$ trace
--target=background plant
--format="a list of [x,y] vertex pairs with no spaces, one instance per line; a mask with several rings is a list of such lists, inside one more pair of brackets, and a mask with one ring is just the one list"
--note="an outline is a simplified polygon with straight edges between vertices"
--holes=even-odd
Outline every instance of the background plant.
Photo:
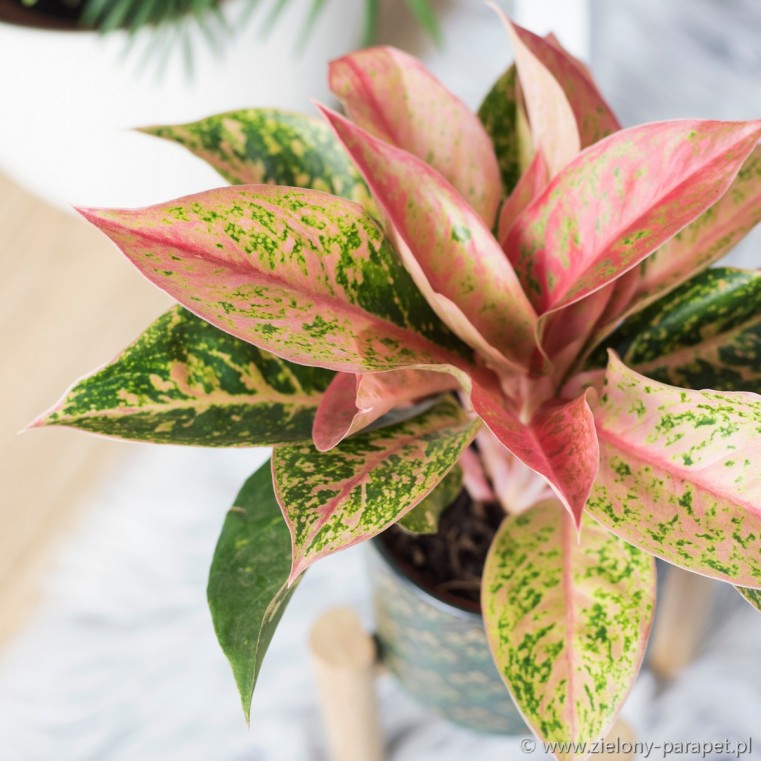
[[[482,468],[508,514],[488,555],[481,603],[495,661],[524,717],[541,738],[563,742],[593,740],[609,728],[637,673],[652,618],[655,580],[653,556],[739,586],[752,603],[761,584],[761,483],[752,464],[761,447],[759,272],[727,268],[707,270],[761,218],[761,123],[682,120],[621,129],[584,67],[556,44],[508,23],[516,61],[488,94],[477,119],[415,60],[396,50],[376,47],[332,63],[329,82],[350,118],[322,109],[326,122],[268,110],[243,111],[149,132],[180,142],[213,165],[234,185],[142,210],[84,210],[145,275],[182,303],[161,318],[114,362],[76,385],[41,422],[142,440],[217,446],[273,446],[272,462],[249,479],[226,520],[210,574],[209,597],[217,635],[233,667],[246,715],[263,654],[301,573],[320,557],[372,537],[396,521],[434,526],[442,494],[462,472],[467,486],[483,480]],[[480,460],[467,452],[477,436]]]
[[[125,29],[133,33],[146,26],[158,28],[168,33],[171,29],[178,30],[177,22],[184,19],[192,19],[205,33],[210,42],[215,46],[219,44],[224,35],[232,32],[221,11],[219,0],[58,0],[61,8],[71,13],[76,13],[83,26],[104,32]],[[434,40],[440,41],[441,35],[436,15],[428,0],[407,0],[408,8],[420,24]],[[366,18],[363,39],[363,45],[372,44],[376,33],[381,0],[365,0]],[[299,36],[300,44],[305,43],[322,10],[330,0],[313,0],[304,4],[307,8],[304,24]],[[294,0],[275,0],[265,21],[265,30],[271,30],[285,9]],[[23,5],[34,7],[39,5],[40,0],[19,0]],[[248,0],[249,12],[261,4],[261,0]]]

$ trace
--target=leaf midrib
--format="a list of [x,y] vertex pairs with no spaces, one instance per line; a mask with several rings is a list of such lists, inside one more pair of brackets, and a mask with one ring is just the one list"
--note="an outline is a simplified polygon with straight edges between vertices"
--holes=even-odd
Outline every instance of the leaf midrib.
[[[470,365],[465,359],[434,342],[417,332],[411,327],[401,327],[388,319],[367,311],[352,302],[335,299],[331,299],[329,295],[310,290],[302,283],[295,284],[277,275],[237,262],[224,261],[208,255],[207,251],[191,244],[183,243],[181,250],[196,259],[219,266],[241,275],[260,277],[263,285],[278,287],[305,296],[317,305],[324,304],[338,313],[345,312],[348,316],[359,315],[369,317],[388,331],[406,339],[406,343],[417,344],[417,348],[428,353],[433,358],[440,357],[442,364],[452,364],[460,369],[467,370]],[[150,233],[142,229],[129,228],[116,220],[109,219],[106,224],[128,234],[137,236],[148,242],[175,249],[179,248],[175,242],[160,235]],[[182,303],[184,307],[201,319],[208,320],[197,312],[195,305]],[[261,206],[273,207],[278,211],[282,211],[282,207],[264,202]],[[260,347],[272,352],[277,355],[276,351],[267,347]],[[405,269],[400,262],[400,268]],[[225,332],[229,332],[220,327]]]
[[653,449],[640,447],[615,434],[610,431],[598,426],[597,431],[599,439],[606,440],[622,451],[634,456],[643,463],[657,466],[667,473],[675,475],[708,493],[722,501],[731,501],[743,508],[749,513],[761,518],[761,507],[755,506],[746,500],[735,497],[729,497],[714,486],[707,484],[699,477],[701,473],[709,469],[711,465],[706,465],[697,470],[692,470],[656,456]]
[[[594,257],[575,278],[553,294],[548,291],[546,296],[553,296],[553,302],[544,305],[543,312],[567,306],[590,295],[635,267],[682,231],[705,211],[708,207],[686,222],[666,240],[656,245],[645,254],[634,258],[632,263],[612,278],[592,289],[565,301],[568,291],[581,281],[585,280],[595,267],[616,242],[641,226],[642,221],[663,205],[667,198],[678,193],[681,189],[694,183],[695,178],[709,171],[714,165],[723,163],[726,153],[733,149],[739,144],[747,140],[747,136],[735,140],[722,151],[715,154],[711,160],[692,172],[675,185],[668,185],[668,192],[660,192],[657,201],[650,204],[647,210],[637,215],[625,228],[610,236],[603,245],[599,246]],[[725,180],[727,184],[724,193],[728,190],[735,175]],[[552,184],[544,191],[548,195],[552,188]],[[723,192],[713,203],[717,202],[724,196]],[[619,133],[615,133],[604,140],[609,140]],[[593,148],[602,144],[597,142]],[[600,151],[598,158],[602,156]],[[544,194],[537,201],[541,200]]]

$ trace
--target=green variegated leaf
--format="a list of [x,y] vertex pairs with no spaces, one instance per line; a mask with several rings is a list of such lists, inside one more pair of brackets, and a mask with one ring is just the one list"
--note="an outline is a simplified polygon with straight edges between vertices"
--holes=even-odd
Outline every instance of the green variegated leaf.
[[760,611],[761,611],[761,589],[754,589],[743,587],[735,587],[742,597],[746,599],[750,604]]
[[478,115],[492,141],[499,165],[505,195],[510,194],[517,184],[522,172],[522,161],[530,150],[530,141],[525,132],[520,129],[520,123],[517,74],[515,66],[511,65],[492,87],[479,108]]
[[349,201],[312,190],[263,185],[220,188],[151,207],[132,210],[88,210],[81,212],[110,237],[147,278],[203,319],[233,335],[294,362],[350,372],[384,370],[428,364],[466,366],[471,352],[443,325],[419,291],[376,222],[357,205]]
[[461,468],[456,465],[434,489],[431,493],[397,522],[400,527],[412,533],[421,534],[437,534],[441,514],[451,505],[462,489],[463,475]]
[[557,500],[548,500],[517,516],[504,520],[487,555],[482,584],[482,606],[489,644],[497,666],[523,716],[543,742],[569,743],[568,751],[555,754],[562,759],[584,758],[585,754],[573,751],[570,744],[596,741],[610,728],[639,671],[652,618],[655,599],[655,563],[652,557],[621,540],[585,516],[579,541],[572,520]]
[[306,568],[320,558],[373,537],[401,518],[427,496],[456,463],[480,427],[480,421],[466,414],[453,398],[447,397],[419,416],[395,425],[367,432],[346,440],[326,453],[308,445],[281,447],[273,453],[273,470],[276,492],[290,528],[293,540],[293,564],[290,579],[295,579]]
[[227,516],[215,552],[210,571],[207,593],[208,601],[217,638],[230,663],[238,687],[245,716],[248,722],[253,691],[266,652],[284,610],[296,587],[287,585],[290,562],[290,536],[273,491],[270,465],[266,462],[243,486]]
[[761,479],[758,474],[761,457],[761,396],[752,393],[685,390],[654,381],[629,369],[611,352],[602,398],[595,414],[600,451],[600,469],[586,508],[596,519],[623,539],[680,567],[741,586],[761,587]]
[[103,435],[160,443],[206,446],[267,446],[309,440],[317,407],[334,374],[325,370],[293,364],[219,330],[179,306],[158,318],[132,345],[106,366],[76,383],[56,406],[35,425],[59,425],[72,427]]
[[389,232],[404,263],[421,292],[445,324],[464,341],[477,350],[490,366],[505,374],[523,373],[536,348],[535,333],[537,317],[512,267],[501,248],[483,221],[444,178],[420,159],[361,129],[337,113],[320,107],[362,172],[388,221]]
[[[726,268],[716,268],[702,273],[625,322],[606,342],[606,346],[615,349],[626,365],[651,378],[671,385],[694,389],[761,392],[761,272]],[[592,366],[604,366],[607,356],[602,348],[595,355]]]
[[356,201],[373,213],[375,209],[366,185],[328,126],[320,120],[308,116],[271,109],[246,109],[213,116],[189,124],[146,128],[142,131],[180,144],[215,168],[232,185],[257,184],[275,184],[319,190]]

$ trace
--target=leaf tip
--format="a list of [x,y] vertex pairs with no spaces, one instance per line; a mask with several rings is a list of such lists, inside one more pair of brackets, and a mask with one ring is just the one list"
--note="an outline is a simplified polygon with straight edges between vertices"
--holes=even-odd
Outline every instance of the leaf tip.
[[143,126],[135,127],[131,129],[132,132],[141,133],[156,137],[163,138],[161,131],[166,128],[162,126],[154,125],[156,126]]

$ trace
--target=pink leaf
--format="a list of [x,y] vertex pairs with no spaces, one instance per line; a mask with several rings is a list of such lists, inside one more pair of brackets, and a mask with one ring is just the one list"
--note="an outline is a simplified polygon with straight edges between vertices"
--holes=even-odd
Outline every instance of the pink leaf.
[[463,473],[463,485],[472,499],[475,501],[490,502],[494,501],[496,497],[492,488],[488,481],[480,458],[472,448],[468,448],[463,453],[459,463]]
[[409,403],[416,399],[454,389],[458,386],[457,380],[448,373],[423,370],[404,369],[395,371],[363,374],[338,373],[322,396],[314,421],[313,437],[316,448],[321,451],[328,451],[345,438],[361,430],[395,408]]
[[505,23],[513,50],[521,87],[527,110],[535,146],[543,151],[547,161],[550,175],[554,175],[581,150],[581,142],[575,114],[560,84],[537,51],[542,52],[551,50],[556,56],[557,52],[554,47],[526,30],[512,23],[497,7],[493,6]]
[[569,402],[548,401],[524,424],[501,391],[493,376],[480,373],[473,377],[471,399],[474,409],[498,440],[521,461],[546,479],[579,526],[583,509],[595,479],[599,463],[599,452],[593,416],[586,393]]
[[405,151],[376,138],[329,109],[321,108],[361,172],[396,234],[397,250],[420,290],[445,324],[462,339],[487,357],[491,363],[519,372],[525,367],[535,348],[534,332],[537,318],[510,264],[499,245],[481,219],[446,180],[428,165]]
[[361,372],[427,364],[448,364],[467,367],[468,349],[442,325],[423,298],[375,221],[353,202],[312,190],[254,185],[218,189],[152,207],[134,210],[88,210],[83,214],[113,240],[146,277],[200,317],[228,333],[294,362],[350,372]]
[[761,455],[761,396],[752,393],[685,390],[651,380],[627,368],[611,351],[602,400],[595,414],[601,453],[600,473],[586,507],[593,517],[626,541],[670,562],[696,572],[743,586],[761,588],[761,482],[758,465]]
[[650,124],[620,131],[587,149],[553,179],[541,196],[522,213],[509,234],[505,246],[529,295],[540,313],[571,304],[606,285],[640,262],[723,196],[761,134],[761,122],[728,122],[683,120]]
[[477,117],[414,58],[392,47],[375,47],[351,54],[330,63],[329,80],[331,90],[344,105],[351,120],[375,136],[406,150],[432,166],[452,184],[491,227],[494,221],[501,191],[499,168],[491,141]]
[[549,180],[549,172],[542,150],[538,149],[535,153],[530,165],[520,178],[516,186],[501,208],[499,216],[498,237],[503,246],[513,225],[522,212],[539,196],[546,186]]
[[761,221],[761,146],[757,146],[747,159],[727,191],[716,203],[643,262],[642,272],[632,271],[615,283],[614,295],[605,312],[596,333],[598,341],[608,334],[622,318],[642,309],[691,277],[723,257]]
[[477,435],[477,443],[480,455],[493,486],[496,497],[508,515],[519,514],[541,501],[554,498],[554,493],[545,479],[515,456],[500,442],[488,428],[484,428]]

